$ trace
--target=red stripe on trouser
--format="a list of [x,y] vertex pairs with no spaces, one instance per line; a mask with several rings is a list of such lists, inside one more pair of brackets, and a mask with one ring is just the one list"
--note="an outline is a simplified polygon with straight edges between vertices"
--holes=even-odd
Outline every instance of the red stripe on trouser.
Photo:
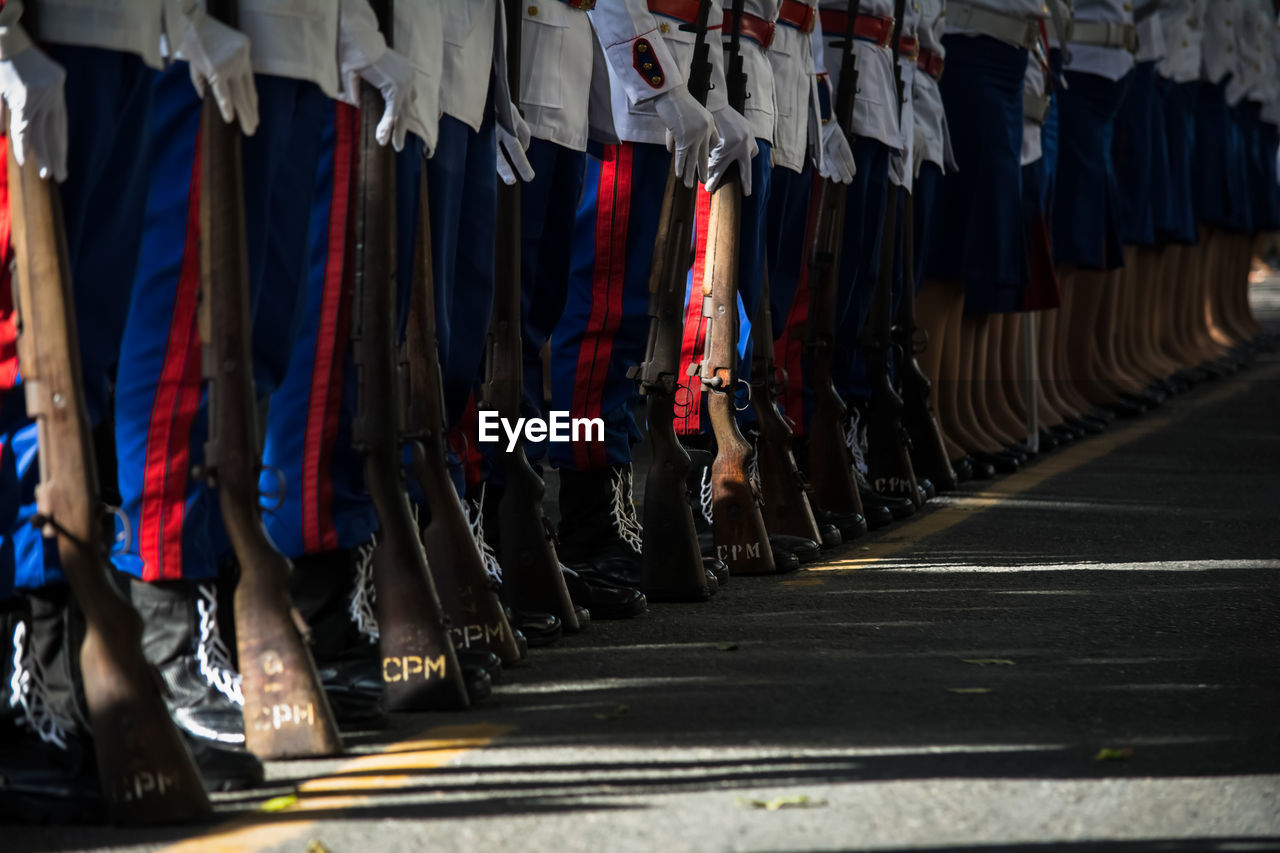
[[814,241],[820,202],[822,178],[815,171],[810,196],[810,204],[806,224],[799,279],[783,333],[775,342],[775,362],[785,370],[785,381],[779,397],[788,418],[792,421],[794,433],[798,436],[805,434],[806,428],[803,404],[803,355],[808,322],[810,295],[810,251]]
[[[633,149],[629,143],[606,147],[598,182],[595,236],[595,257],[591,311],[579,351],[571,413],[573,417],[600,417],[604,392],[614,339],[622,319],[627,267],[627,241],[629,225]],[[574,460],[578,470],[589,470],[607,465],[605,443],[577,442],[574,446]]]
[[[18,379],[17,344],[17,319],[12,297],[12,279],[10,273],[10,264],[13,254],[11,243],[11,216],[7,169],[0,169],[0,392],[13,388]],[[0,136],[0,162],[7,160],[8,146],[7,137]]]
[[338,102],[334,114],[335,127],[332,186],[327,233],[327,245],[322,300],[316,337],[301,475],[303,548],[309,553],[337,549],[339,542],[332,515],[333,486],[329,471],[338,430],[343,390],[343,359],[350,332],[351,293],[344,287],[344,266],[353,161],[358,147],[355,132],[359,118],[359,110]]
[[200,282],[200,142],[197,136],[188,201],[184,247],[166,351],[152,407],[147,436],[139,529],[138,554],[143,563],[143,581],[180,579],[182,575],[182,531],[185,512],[185,492],[190,465],[189,450],[191,427],[201,399],[201,352],[197,316]]
[[711,194],[699,188],[696,205],[693,272],[684,325],[679,377],[679,383],[686,390],[684,395],[677,392],[678,400],[675,427],[677,434],[691,435],[700,433],[701,423],[702,384],[700,375],[689,376],[687,368],[690,364],[701,361],[705,346],[706,320],[702,315],[703,299],[702,287],[706,268],[706,255],[709,232],[710,206]]

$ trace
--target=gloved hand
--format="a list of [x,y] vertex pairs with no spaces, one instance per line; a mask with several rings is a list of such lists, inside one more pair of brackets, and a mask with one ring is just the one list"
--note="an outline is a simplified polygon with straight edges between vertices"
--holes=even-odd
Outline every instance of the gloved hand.
[[[400,54],[388,48],[380,58],[371,64],[358,69],[359,76],[379,90],[383,96],[385,103],[384,114],[376,129],[376,138],[379,144],[386,146],[391,141],[396,151],[403,150],[409,125],[409,116],[415,108],[418,94],[414,70],[411,64]],[[350,91],[358,91],[358,87],[352,85]]]
[[0,94],[10,110],[9,140],[19,164],[25,164],[28,157],[34,157],[41,178],[62,181],[67,177],[68,122],[64,90],[65,70],[36,47],[29,47],[0,62]]
[[518,176],[520,181],[527,182],[532,181],[535,176],[534,170],[526,155],[531,139],[531,131],[517,110],[512,109],[512,113],[516,126],[515,136],[500,125],[496,125],[497,143],[497,173],[504,183],[509,186],[515,185]]
[[821,176],[842,184],[851,184],[856,174],[856,163],[847,138],[837,122],[831,120],[822,128],[822,140],[823,152]]
[[674,172],[684,183],[686,187],[692,187],[697,182],[705,182],[711,149],[717,138],[715,120],[709,112],[696,101],[684,86],[678,86],[654,98],[654,106],[659,116],[667,126],[667,148],[674,153]]
[[242,33],[208,16],[202,7],[196,6],[192,12],[184,16],[179,55],[189,62],[192,85],[203,98],[207,86],[212,89],[214,99],[224,120],[230,124],[238,118],[242,132],[247,136],[253,135],[259,123],[258,100],[249,50],[249,39]]
[[711,192],[716,189],[731,164],[738,163],[743,196],[750,196],[752,189],[752,177],[751,160],[758,155],[759,151],[751,126],[745,117],[730,107],[724,107],[713,114],[720,139],[711,153],[706,184],[707,191]]

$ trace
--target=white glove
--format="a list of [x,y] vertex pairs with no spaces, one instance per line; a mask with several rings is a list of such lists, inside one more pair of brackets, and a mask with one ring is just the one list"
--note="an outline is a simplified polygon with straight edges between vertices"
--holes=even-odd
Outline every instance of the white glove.
[[714,113],[719,140],[710,156],[706,186],[707,192],[714,192],[731,164],[738,163],[743,196],[750,196],[752,189],[752,173],[751,160],[760,153],[750,124],[746,118],[729,106]]
[[535,175],[533,168],[526,155],[531,139],[531,132],[527,124],[514,108],[512,112],[516,126],[516,135],[510,133],[500,125],[496,125],[497,145],[497,173],[504,183],[509,186],[515,185],[518,177],[523,182],[531,182]]
[[[403,149],[409,124],[409,116],[415,108],[418,94],[414,70],[411,64],[400,54],[388,48],[380,58],[371,64],[358,69],[359,76],[379,90],[384,98],[385,106],[384,114],[376,129],[376,138],[379,144],[386,146],[390,141],[397,152]],[[357,88],[353,86],[350,91],[356,92]]]
[[856,163],[849,143],[838,122],[830,121],[822,128],[822,167],[820,171],[821,176],[842,184],[851,184],[856,174]]
[[213,97],[225,122],[230,123],[238,119],[242,131],[247,137],[254,134],[259,122],[258,99],[250,57],[249,39],[242,33],[208,16],[202,7],[197,6],[192,13],[184,17],[179,55],[189,62],[192,85],[203,98],[207,86],[212,89]]
[[29,47],[0,62],[0,92],[10,111],[9,141],[19,164],[25,164],[27,156],[34,157],[41,178],[65,181],[67,174],[68,127],[64,92],[65,70],[36,47]]
[[678,86],[656,97],[654,103],[656,111],[668,128],[667,147],[674,155],[674,171],[687,187],[693,187],[696,182],[705,182],[711,149],[717,138],[716,126],[714,117],[691,96],[685,86]]

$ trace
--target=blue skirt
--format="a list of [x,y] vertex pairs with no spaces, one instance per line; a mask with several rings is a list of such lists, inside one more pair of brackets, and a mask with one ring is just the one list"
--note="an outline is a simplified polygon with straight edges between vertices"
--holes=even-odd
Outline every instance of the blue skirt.
[[1195,198],[1196,142],[1198,83],[1177,83],[1165,78],[1158,78],[1157,89],[1160,99],[1164,125],[1164,152],[1167,158],[1167,170],[1163,181],[1156,179],[1156,231],[1166,239],[1189,245],[1197,243],[1197,210]]
[[1163,147],[1157,127],[1159,119],[1155,86],[1155,62],[1145,62],[1136,66],[1129,76],[1130,82],[1115,123],[1112,152],[1119,190],[1117,212],[1121,241],[1125,244],[1150,245],[1155,242],[1153,195],[1159,161],[1154,149]]
[[1112,157],[1114,119],[1127,87],[1128,79],[1113,81],[1098,75],[1066,71],[1067,86],[1058,92],[1060,126],[1057,176],[1052,223],[1053,244],[1056,262],[1093,270],[1111,270],[1123,265],[1123,254],[1118,220],[1119,193]]
[[1246,135],[1247,157],[1247,184],[1250,201],[1250,223],[1252,231],[1263,232],[1280,228],[1280,201],[1277,197],[1278,191],[1276,180],[1277,131],[1276,125],[1263,123],[1260,116],[1261,105],[1255,102],[1246,102],[1242,105],[1243,129]]
[[931,278],[961,282],[965,287],[965,311],[980,314],[1018,311],[1028,278],[1026,249],[1022,218],[1022,183],[1020,161],[1022,137],[1022,89],[1028,53],[987,36],[944,36],[948,67],[939,84],[950,127],[952,144],[959,170],[941,177],[930,223],[926,273]]
[[1196,143],[1193,185],[1197,218],[1200,223],[1234,228],[1247,221],[1247,201],[1243,175],[1239,162],[1242,150],[1239,128],[1233,111],[1226,102],[1225,85],[1201,82],[1196,101]]
[[1246,233],[1253,232],[1253,191],[1249,185],[1252,177],[1251,154],[1254,144],[1253,124],[1248,114],[1249,102],[1242,101],[1234,107],[1229,107],[1230,125],[1229,145],[1226,163],[1227,173],[1228,208],[1224,224],[1233,231]]

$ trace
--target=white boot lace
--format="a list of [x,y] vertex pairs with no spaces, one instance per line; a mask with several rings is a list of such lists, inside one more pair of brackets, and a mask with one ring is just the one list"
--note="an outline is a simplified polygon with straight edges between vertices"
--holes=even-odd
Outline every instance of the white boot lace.
[[196,656],[200,672],[209,684],[237,705],[243,707],[244,701],[241,689],[241,676],[231,665],[230,653],[221,637],[217,620],[218,606],[216,588],[210,584],[198,586],[197,612],[200,619],[200,635],[196,650]]
[[615,530],[620,538],[638,554],[642,552],[643,530],[636,513],[635,507],[628,497],[632,492],[632,469],[628,466],[617,469],[611,481],[612,493],[612,502],[611,513]]
[[481,485],[480,499],[465,506],[473,538],[481,554],[486,572],[491,579],[498,583],[502,583],[502,569],[494,550],[485,537],[483,525],[483,510],[485,486]]
[[713,524],[713,511],[714,499],[713,484],[710,465],[702,468],[700,483],[699,498],[701,513],[708,524]]
[[13,671],[10,681],[10,708],[21,708],[24,720],[44,742],[65,750],[67,746],[66,738],[72,724],[57,714],[46,702],[46,690],[41,676],[35,669],[35,661],[28,666],[26,648],[27,624],[19,620],[13,632]]
[[861,425],[859,413],[855,410],[852,415],[846,434],[846,442],[850,452],[853,464],[857,472],[864,477],[868,474],[868,467],[865,460],[865,453],[867,442],[865,427]]
[[376,538],[357,548],[354,564],[355,572],[354,584],[348,609],[350,618],[360,632],[371,641],[378,641],[379,631],[375,610],[375,592],[372,573],[372,560],[376,545]]

